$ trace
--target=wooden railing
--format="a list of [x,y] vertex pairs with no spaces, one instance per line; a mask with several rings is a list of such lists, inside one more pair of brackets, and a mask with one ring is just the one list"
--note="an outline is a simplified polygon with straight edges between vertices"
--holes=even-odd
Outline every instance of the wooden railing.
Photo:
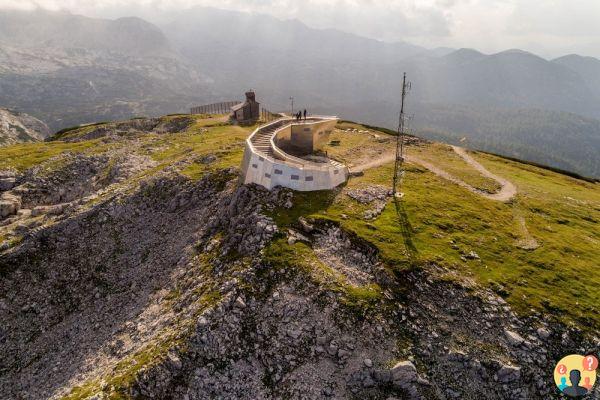
[[[238,101],[229,101],[225,102],[214,103],[190,108],[190,114],[229,114],[232,107],[241,103]],[[270,122],[275,120],[281,118],[281,115],[277,113],[274,113],[264,108],[261,108],[260,113],[260,119],[264,122]]]
[[240,103],[240,101],[225,101],[227,102],[222,102],[209,104],[195,107],[190,108],[190,114],[226,114],[230,113],[232,107]]

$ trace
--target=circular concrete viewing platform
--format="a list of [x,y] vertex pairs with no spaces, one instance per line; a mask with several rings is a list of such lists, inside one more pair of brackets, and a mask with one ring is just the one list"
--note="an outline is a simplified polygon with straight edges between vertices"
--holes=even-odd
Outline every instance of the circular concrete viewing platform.
[[287,187],[295,190],[302,191],[330,190],[345,182],[348,178],[348,167],[336,161],[322,156],[311,157],[327,143],[330,135],[338,121],[338,117],[330,116],[313,116],[303,120],[286,117],[274,121],[259,127],[250,135],[246,141],[244,156],[242,163],[242,180],[244,184],[255,183],[265,187],[269,190],[277,186]]

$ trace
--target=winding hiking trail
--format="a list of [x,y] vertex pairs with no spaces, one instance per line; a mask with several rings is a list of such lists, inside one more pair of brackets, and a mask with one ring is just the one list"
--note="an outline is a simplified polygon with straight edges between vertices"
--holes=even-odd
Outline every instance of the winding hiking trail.
[[501,189],[497,193],[491,194],[482,192],[472,188],[477,193],[479,193],[490,199],[505,202],[511,200],[517,193],[517,189],[514,184],[506,179],[491,173],[482,165],[475,160],[469,155],[467,153],[465,149],[457,146],[451,146],[455,152],[469,164],[484,176],[496,181],[501,185]]
[[[405,159],[409,162],[421,165],[437,175],[481,196],[492,200],[504,202],[510,201],[517,194],[517,188],[513,183],[488,171],[485,167],[468,155],[465,149],[457,146],[451,146],[454,151],[467,163],[474,168],[481,174],[486,177],[494,180],[501,185],[501,189],[496,193],[488,193],[477,189],[433,164],[411,155],[406,155]],[[366,170],[380,166],[395,160],[395,153],[382,155],[379,159],[356,166],[350,169],[350,173],[362,172]]]

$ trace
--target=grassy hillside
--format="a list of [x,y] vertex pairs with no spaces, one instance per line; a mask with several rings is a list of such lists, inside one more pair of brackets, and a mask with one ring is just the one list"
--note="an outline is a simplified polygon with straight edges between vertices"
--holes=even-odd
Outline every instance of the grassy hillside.
[[[444,180],[420,166],[408,164],[403,184],[404,199],[396,205],[389,201],[382,215],[374,221],[365,221],[361,216],[366,208],[345,195],[347,190],[375,185],[390,186],[393,164],[389,164],[369,170],[361,177],[351,179],[345,188],[329,193],[301,193],[298,208],[281,211],[280,222],[283,228],[301,215],[332,220],[376,246],[391,266],[434,262],[447,268],[449,276],[459,279],[474,279],[481,285],[491,286],[511,304],[524,313],[533,310],[551,312],[564,321],[581,322],[588,326],[600,326],[598,307],[600,303],[600,272],[595,268],[600,250],[600,192],[597,185],[531,166],[485,154],[473,153],[489,170],[510,180],[518,186],[518,197],[507,204],[487,200]],[[149,156],[159,164],[149,173],[153,173],[181,161],[180,172],[192,179],[197,179],[209,170],[238,166],[241,160],[244,139],[251,129],[224,125],[222,119],[198,119],[183,133],[159,135],[149,134],[138,137],[137,153]],[[58,142],[24,144],[0,149],[0,164],[22,170],[38,165],[46,165],[65,152],[99,154],[118,145],[95,140],[74,143]],[[336,131],[333,139],[340,141],[340,146],[329,146],[328,151],[341,160],[375,157],[389,150],[392,145],[384,133],[358,126],[366,133],[349,133],[343,130]],[[438,165],[475,186],[494,192],[496,184],[473,170],[444,145],[433,143],[409,147],[409,152]],[[518,244],[525,236],[532,236],[541,245],[535,250],[520,249]],[[204,165],[200,160],[208,154],[216,155],[218,162]],[[476,252],[482,259],[463,261],[460,257],[472,251]],[[82,131],[75,130],[68,133],[72,137]],[[343,124],[339,128],[344,129],[351,125]]]
[[[223,188],[239,185],[234,178],[242,158],[245,137],[256,127],[231,126],[223,116],[173,115],[150,121],[144,120],[102,124],[69,130],[50,142],[15,145],[0,149],[0,169],[37,177],[42,184],[52,182],[70,187],[73,174],[83,180],[91,166],[72,168],[72,160],[93,160],[94,193],[80,196],[66,215],[32,214],[0,226],[0,274],[16,280],[10,255],[33,239],[22,232],[29,226],[52,231],[52,227],[89,226],[83,232],[99,238],[88,261],[77,259],[82,269],[71,276],[77,277],[95,268],[90,279],[124,303],[113,307],[132,307],[135,302],[151,322],[155,318],[159,327],[143,331],[127,350],[127,357],[94,353],[92,345],[81,344],[91,357],[100,357],[101,363],[83,375],[68,375],[69,386],[59,386],[68,399],[85,398],[101,390],[115,398],[123,398],[144,373],[172,359],[172,349],[189,345],[188,338],[195,332],[198,313],[218,303],[225,287],[236,281],[246,293],[257,293],[287,277],[309,277],[302,285],[316,285],[335,294],[342,310],[360,321],[407,305],[402,299],[410,298],[413,286],[425,283],[406,278],[435,269],[435,275],[422,275],[475,294],[487,288],[500,295],[521,318],[535,316],[591,333],[600,329],[600,272],[596,266],[600,252],[600,193],[598,185],[492,155],[470,151],[470,155],[493,173],[513,182],[518,194],[507,203],[491,200],[440,177],[416,162],[406,164],[400,201],[385,195],[374,202],[357,202],[353,193],[389,188],[393,171],[392,162],[373,167],[331,192],[293,193],[293,205],[281,202],[263,209],[279,228],[260,252],[260,263],[254,285],[243,272],[257,260],[234,250],[227,252],[211,243],[225,240],[226,231],[219,231],[205,246],[195,235],[209,223],[194,213],[205,212],[210,217],[225,198]],[[289,239],[289,230],[298,230],[300,216],[315,226],[338,226],[351,241],[376,252],[387,280],[358,281],[332,267],[315,242]],[[346,122],[339,124],[326,149],[329,155],[355,167],[393,154],[394,138],[381,130]],[[483,192],[495,193],[499,188],[496,181],[481,175],[447,146],[414,139],[408,147],[408,156],[435,165]],[[122,271],[167,274],[174,283],[146,283],[160,294],[157,301],[129,295],[132,286],[119,287]],[[198,192],[199,209],[187,209],[180,197],[150,181],[168,176],[184,188],[201,187],[218,192]],[[184,279],[172,270],[185,252],[183,244],[193,243],[192,258]],[[87,288],[81,295],[62,281],[53,289],[70,300],[87,296],[98,302]],[[25,260],[34,260],[36,273],[45,260],[61,257],[49,252]],[[400,335],[394,354],[406,354],[411,339]],[[88,257],[79,253],[86,245],[84,241],[72,257]],[[379,215],[372,213],[374,205],[385,206]],[[123,175],[127,162],[138,162]],[[473,346],[488,352],[484,341]],[[121,324],[131,320],[124,314],[118,317]],[[73,246],[74,238],[59,243]],[[450,337],[460,329],[452,325]],[[134,209],[135,215],[120,211]],[[103,334],[113,329],[108,324]],[[80,221],[68,226],[70,219]]]
[[[444,266],[452,279],[474,279],[479,285],[490,286],[507,300],[516,309],[526,314],[532,312],[549,312],[561,320],[580,324],[581,328],[600,327],[598,308],[600,301],[600,274],[595,267],[600,249],[600,193],[598,185],[569,177],[543,169],[485,154],[473,153],[474,157],[495,173],[512,181],[518,188],[517,198],[506,204],[485,199],[439,177],[422,167],[408,164],[403,184],[404,198],[396,205],[390,201],[382,215],[374,221],[364,221],[361,217],[366,209],[342,193],[302,194],[304,204],[298,214],[333,220],[375,245],[392,265],[435,263]],[[494,191],[493,184],[469,167],[444,145],[433,143],[409,148],[408,153],[420,156],[477,186]],[[341,145],[329,150],[343,157],[344,153],[356,158],[356,153],[371,152],[371,158],[380,157],[390,145],[366,134],[337,132]],[[344,191],[374,185],[390,185],[393,167],[391,163],[368,171],[361,177],[351,179]],[[532,238],[540,244],[536,250],[525,250],[520,244]],[[462,257],[472,251],[479,255],[481,260],[466,260]]]

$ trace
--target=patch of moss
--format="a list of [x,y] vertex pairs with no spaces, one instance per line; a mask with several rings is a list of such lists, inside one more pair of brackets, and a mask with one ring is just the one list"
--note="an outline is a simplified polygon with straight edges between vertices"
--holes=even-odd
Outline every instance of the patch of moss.
[[5,168],[14,168],[20,171],[23,171],[36,165],[38,165],[54,157],[68,152],[77,153],[82,153],[98,145],[99,140],[93,140],[77,143],[53,142],[40,142],[19,144],[0,148],[0,164]]
[[132,385],[140,372],[158,364],[164,360],[169,350],[174,347],[178,342],[171,337],[147,345],[133,355],[121,361],[114,367],[110,377],[106,381],[108,399],[130,398],[128,390]]
[[353,308],[357,308],[363,310],[367,309],[368,310],[372,309],[378,305],[383,297],[381,288],[377,284],[373,283],[368,285],[360,286],[346,285],[343,291],[344,295],[341,299],[342,304]]
[[48,138],[47,141],[56,141],[70,137],[80,136],[90,131],[96,127],[107,124],[109,122],[100,122],[91,124],[72,126],[74,127],[68,127],[60,130]]
[[[286,273],[282,275],[290,277],[295,274],[303,274],[315,284],[340,295],[340,302],[352,312],[363,317],[375,308],[382,298],[381,288],[376,284],[368,284],[360,286],[350,284],[344,275],[319,260],[309,246],[300,242],[290,245],[285,238],[281,237],[272,242],[264,251],[264,260],[270,265],[269,271],[275,268],[280,276],[284,270]],[[277,282],[271,282],[269,286],[274,286]],[[268,282],[269,277],[264,277]]]
[[[178,325],[169,329],[131,355],[118,362],[107,375],[100,380],[91,380],[73,388],[70,393],[62,398],[62,400],[75,400],[84,399],[96,394],[102,393],[103,397],[112,400],[131,399],[130,390],[141,372],[150,369],[164,361],[171,350],[183,346],[186,337],[192,334],[195,326],[195,317],[187,320],[180,321]],[[197,310],[196,316],[204,310],[217,304],[223,298],[218,291],[206,290],[197,301],[200,306]],[[174,301],[182,293],[176,288],[171,294],[170,301]]]
[[73,387],[68,395],[63,396],[61,400],[84,400],[89,398],[101,392],[100,384],[97,380],[92,380],[87,382],[80,386]]

